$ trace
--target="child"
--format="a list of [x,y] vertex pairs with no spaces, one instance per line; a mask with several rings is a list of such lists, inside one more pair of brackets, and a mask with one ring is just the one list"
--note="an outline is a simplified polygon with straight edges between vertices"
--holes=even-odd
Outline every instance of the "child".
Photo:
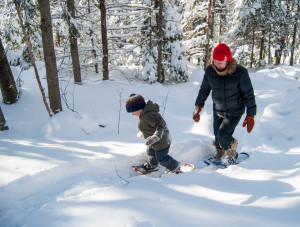
[[170,156],[168,154],[171,142],[169,135],[169,131],[167,127],[166,123],[162,117],[159,113],[159,105],[147,99],[146,102],[142,96],[138,94],[131,94],[129,98],[126,101],[126,108],[127,112],[133,115],[138,117],[138,127],[142,135],[146,140],[148,160],[149,161],[141,166],[147,171],[156,168],[159,164],[165,167],[169,170],[169,173],[180,173],[180,169],[178,161],[177,161]]

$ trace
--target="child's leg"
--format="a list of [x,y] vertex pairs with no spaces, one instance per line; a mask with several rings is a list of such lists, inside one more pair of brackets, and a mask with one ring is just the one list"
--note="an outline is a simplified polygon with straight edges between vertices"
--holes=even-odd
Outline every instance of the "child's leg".
[[168,154],[170,146],[167,147],[167,148],[160,150],[156,150],[155,152],[155,156],[160,165],[164,166],[165,167],[171,171],[175,170],[178,166],[178,161],[177,161],[169,155]]
[[149,162],[151,166],[156,166],[158,165],[158,161],[157,160],[155,154],[156,151],[152,148],[148,146],[147,147],[146,152],[148,156],[148,162]]

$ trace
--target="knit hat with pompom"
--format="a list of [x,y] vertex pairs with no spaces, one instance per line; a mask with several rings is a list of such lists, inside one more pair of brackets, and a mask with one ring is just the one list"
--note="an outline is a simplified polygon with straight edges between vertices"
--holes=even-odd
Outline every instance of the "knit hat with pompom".
[[144,108],[146,104],[144,99],[141,95],[137,94],[131,94],[129,98],[126,101],[126,111],[129,113],[137,111]]

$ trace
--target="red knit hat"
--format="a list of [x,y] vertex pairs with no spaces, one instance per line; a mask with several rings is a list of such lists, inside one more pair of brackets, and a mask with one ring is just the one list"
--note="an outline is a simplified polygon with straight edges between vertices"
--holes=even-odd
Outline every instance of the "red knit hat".
[[220,61],[226,61],[228,62],[232,60],[232,54],[230,49],[227,45],[223,43],[219,43],[215,48],[213,52],[213,60]]

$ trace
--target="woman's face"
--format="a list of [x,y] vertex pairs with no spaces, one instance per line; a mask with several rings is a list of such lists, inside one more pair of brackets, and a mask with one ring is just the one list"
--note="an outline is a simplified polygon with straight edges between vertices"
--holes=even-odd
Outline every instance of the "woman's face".
[[217,68],[217,69],[221,70],[226,68],[227,64],[227,62],[225,61],[221,61],[213,60],[215,65]]

